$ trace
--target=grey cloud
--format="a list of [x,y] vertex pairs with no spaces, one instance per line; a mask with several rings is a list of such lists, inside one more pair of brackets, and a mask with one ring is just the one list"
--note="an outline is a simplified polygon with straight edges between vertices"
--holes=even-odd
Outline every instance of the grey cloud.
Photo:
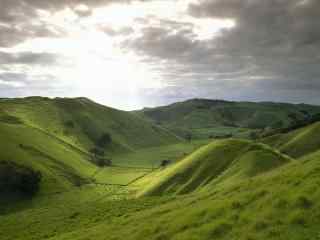
[[36,16],[36,9],[34,8],[26,2],[21,0],[1,0],[0,17],[0,22],[5,23],[13,24],[14,23],[19,23],[28,19]]
[[[57,37],[67,35],[60,29],[51,29],[57,26],[48,26],[45,24],[40,22],[36,25],[32,23],[39,18],[37,10],[45,10],[50,12],[54,12],[69,7],[80,17],[85,17],[91,15],[91,8],[92,8],[112,3],[127,3],[130,1],[124,0],[57,0],[53,1],[37,0],[1,0],[0,5],[0,47],[11,47],[30,38],[37,37]],[[76,7],[82,4],[88,6],[88,10],[82,10]]]
[[15,82],[23,83],[23,84],[27,82],[27,76],[24,74],[16,73],[12,73],[8,72],[6,73],[1,73],[0,76],[0,80],[4,82],[9,83],[14,81]]
[[15,53],[1,52],[0,50],[0,66],[4,64],[14,64],[39,65],[51,65],[56,63],[59,58],[60,57],[55,54],[47,53],[39,53],[25,52]]
[[142,55],[144,54],[149,56],[156,57],[162,59],[175,59],[184,58],[197,46],[198,42],[193,38],[195,37],[192,31],[193,24],[186,24],[173,21],[158,19],[159,24],[154,26],[146,26],[142,28],[140,36],[136,38],[127,40],[123,43],[123,47],[133,49]]
[[39,75],[31,76],[26,73],[14,72],[3,72],[5,73],[0,73],[0,79],[4,82],[9,82],[7,83],[14,82],[25,84],[28,84],[27,88],[28,87],[30,87],[30,85],[40,87],[44,87],[53,86],[57,84],[53,82],[55,81],[50,81],[56,78],[52,75],[44,74],[46,75]]
[[55,26],[51,26],[41,22],[37,22],[37,24],[31,23],[27,21],[22,21],[24,22],[12,24],[6,24],[0,25],[0,47],[4,47],[6,48],[11,47],[28,39],[38,37],[53,37],[53,38],[65,36],[66,34],[62,29]]
[[250,40],[246,42],[254,47],[270,47],[290,45],[295,47],[313,44],[320,43],[319,21],[317,19],[320,13],[320,2],[316,0],[303,1],[301,0],[271,0],[267,1],[235,0],[205,0],[198,4],[190,4],[189,11],[193,16],[198,17],[229,18],[235,19],[237,23],[237,27],[226,35],[231,43],[231,37],[238,37],[234,44],[240,41],[244,45],[244,40]]
[[[161,58],[171,61],[166,64],[166,77],[170,76],[169,83],[186,88],[186,82],[193,84],[194,92],[201,96],[215,97],[213,95],[229,99],[229,93],[238,98],[256,100],[260,97],[265,100],[300,101],[320,103],[320,98],[317,100],[308,98],[308,91],[313,94],[320,91],[320,23],[319,19],[320,13],[320,1],[316,0],[254,0],[201,0],[196,4],[190,4],[188,11],[191,16],[198,18],[233,19],[236,23],[235,27],[221,32],[219,36],[205,41],[197,41],[191,34],[181,31],[182,27],[178,24],[164,24],[157,28],[148,28],[142,32],[143,36],[133,41],[130,46],[141,54],[147,55],[155,66],[161,64]],[[254,78],[254,76],[268,76],[265,78],[261,77]],[[190,93],[190,97],[194,96]]]
[[17,19],[17,16],[35,16],[35,10],[40,9],[50,11],[55,11],[63,9],[69,6],[72,10],[76,6],[82,4],[92,8],[112,3],[127,3],[131,1],[127,0],[56,0],[52,1],[36,0],[2,0],[1,3],[2,8],[1,13],[7,13],[5,14],[0,14],[3,16],[7,16],[5,20],[14,21]]
[[35,75],[31,76],[26,73],[21,73],[8,72],[4,73],[0,73],[0,97],[20,97],[25,96],[38,95],[49,96],[58,95],[62,96],[68,94],[68,92],[65,87],[60,85],[56,78],[52,75],[46,75],[48,74],[40,75]]

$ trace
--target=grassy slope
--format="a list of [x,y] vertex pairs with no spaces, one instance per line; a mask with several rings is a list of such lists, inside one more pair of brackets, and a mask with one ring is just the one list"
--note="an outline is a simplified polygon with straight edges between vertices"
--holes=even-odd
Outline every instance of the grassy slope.
[[5,150],[0,151],[0,161],[13,161],[40,171],[43,176],[40,190],[40,195],[45,195],[58,192],[68,191],[79,185],[88,183],[94,179],[99,183],[126,184],[152,170],[147,168],[157,167],[163,159],[179,160],[179,158],[185,154],[189,153],[202,144],[202,142],[190,143],[183,143],[171,145],[165,145],[160,147],[147,149],[121,155],[116,155],[113,160],[114,164],[122,166],[128,166],[133,168],[114,167],[102,169],[98,167],[90,162],[91,157],[62,142],[56,138],[46,134],[36,129],[20,124],[12,124],[0,123],[0,147]]
[[[243,135],[243,130],[247,128],[259,128],[272,127],[277,128],[286,127],[298,120],[306,119],[309,116],[320,112],[320,107],[301,104],[299,105],[276,103],[261,103],[233,102],[197,99],[187,101],[173,104],[168,106],[141,110],[137,113],[181,134],[182,135],[191,130],[194,136],[201,138],[211,136],[209,135],[217,136],[230,133],[236,135],[244,136]],[[219,134],[215,129],[221,129]],[[203,134],[204,129],[208,134]],[[221,128],[226,126],[230,129]],[[241,131],[238,134],[239,127]]]
[[209,191],[181,197],[177,197],[169,202],[131,215],[114,218],[111,224],[109,219],[85,230],[78,230],[63,236],[58,236],[52,239],[106,239],[107,235],[114,239],[171,239],[175,240],[182,239],[189,240],[203,239],[294,239],[315,239],[319,238],[320,210],[320,192],[318,191],[320,162],[319,155],[298,162],[294,162],[249,180],[245,179],[226,186],[222,185]]
[[[122,168],[116,167],[101,169],[90,162],[91,157],[54,137],[36,129],[22,124],[4,123],[0,123],[0,145],[3,150],[0,153],[0,161],[13,161],[40,171],[43,176],[41,183],[40,195],[45,195],[58,192],[63,192],[71,190],[79,185],[89,183],[94,179],[99,183],[126,184],[139,177],[151,171],[145,168],[157,167],[161,160],[166,159],[175,159],[180,156],[191,151],[202,143],[183,143],[171,145],[165,145],[160,147],[142,150],[140,151],[117,156],[113,160],[114,164],[122,166],[131,166],[137,168]],[[157,152],[163,152],[158,157]]]
[[207,185],[214,185],[218,183],[231,182],[235,182],[245,178],[252,177],[271,170],[280,166],[285,163],[290,162],[290,158],[279,153],[264,145],[242,140],[226,140],[222,141],[216,141],[200,149],[176,164],[149,177],[151,182],[141,195],[162,195],[170,193],[189,193],[197,189],[201,189]]
[[[197,184],[188,186],[203,186],[205,179],[220,176],[215,180],[205,186],[205,191],[197,191],[190,194],[158,197],[142,197],[138,199],[131,199],[136,189],[103,186],[99,187],[87,186],[76,188],[72,187],[75,173],[84,176],[89,176],[96,167],[84,159],[82,153],[73,149],[41,131],[20,124],[18,119],[5,116],[0,124],[1,144],[7,151],[0,151],[0,157],[41,168],[47,174],[42,189],[43,193],[59,192],[68,189],[65,193],[52,195],[42,194],[33,199],[18,203],[4,210],[0,207],[0,240],[18,239],[49,239],[53,240],[118,239],[137,239],[142,240],[159,239],[203,239],[293,239],[317,239],[319,235],[320,213],[320,194],[318,190],[320,181],[320,151],[306,151],[311,153],[297,161],[292,161],[279,153],[263,145],[237,140],[230,140],[214,143],[198,151],[189,157],[194,163],[199,159],[199,164],[192,165],[191,180]],[[317,127],[310,127],[309,135],[318,138]],[[157,174],[161,176],[175,166],[184,165],[185,160]],[[220,161],[213,161],[210,156],[215,154],[228,162]],[[154,149],[142,155],[144,159],[156,153]],[[142,187],[148,177],[157,177],[150,175],[133,187]],[[216,174],[218,169],[227,169],[221,174]],[[179,147],[172,147],[174,153],[179,152]],[[208,170],[200,165],[204,164],[212,169]],[[130,163],[130,155],[126,161]],[[61,160],[63,168],[63,172],[60,165]],[[140,158],[136,155],[133,159]],[[167,147],[170,154],[171,149]]]
[[278,149],[283,152],[293,157],[300,157],[313,152],[320,149],[320,121],[309,126],[284,134],[278,134],[264,139],[261,141],[267,144]]
[[0,160],[14,161],[40,171],[43,176],[41,183],[41,192],[45,194],[69,190],[72,186],[87,182],[89,178],[96,169],[96,166],[89,162],[89,159],[84,155],[72,149],[53,138],[39,131],[20,124],[6,124],[0,123],[0,132],[1,136],[0,141],[1,148],[4,149],[0,153]]
[[[86,99],[49,99],[34,97],[36,98],[0,100],[0,144],[1,148],[0,155],[0,161],[14,161],[40,171],[43,176],[40,189],[40,195],[44,195],[72,190],[74,187],[92,182],[92,176],[100,183],[126,184],[136,178],[145,174],[145,170],[129,169],[116,169],[101,170],[91,163],[92,157],[87,151],[93,146],[93,142],[104,132],[110,132],[115,143],[106,151],[116,157],[120,150],[126,153],[127,158],[120,157],[112,160],[115,165],[130,165],[130,153],[143,160],[142,154],[133,150],[139,150],[143,147],[158,146],[158,149],[170,148],[170,144],[179,142],[176,137],[144,121],[130,113],[120,111],[101,106]],[[153,159],[144,159],[140,167],[150,166]],[[181,143],[182,147],[173,153],[180,154],[188,143]],[[72,129],[65,124],[69,121],[73,122]]]
[[[155,126],[131,113],[117,110],[97,104],[85,98],[69,99],[51,99],[36,97],[30,98],[6,100],[0,100],[0,108],[2,112],[19,119],[26,124],[42,130],[47,133],[86,151],[93,147],[95,143],[103,133],[107,132],[112,136],[113,142],[112,146],[108,147],[107,152],[120,152],[134,150],[141,148],[173,143],[178,142],[178,139],[173,135]],[[72,126],[67,125],[72,122]]]
[[[0,123],[0,144],[2,151],[0,151],[0,161],[12,161],[41,172],[42,176],[40,191],[35,197],[33,201],[37,202],[39,198],[51,196],[53,194],[61,195],[63,193],[83,188],[85,185],[94,183],[123,184],[127,184],[133,180],[149,172],[149,170],[142,169],[113,167],[109,168],[100,168],[90,162],[90,157],[62,142],[53,137],[35,129],[21,124],[8,124]],[[15,206],[17,202],[10,202],[10,205]],[[20,201],[23,199],[15,199]],[[3,198],[0,195],[0,200]]]
[[273,170],[249,179],[243,178],[231,183],[213,186],[204,191],[196,192],[192,194],[168,197],[144,198],[115,201],[106,198],[106,189],[89,188],[47,198],[42,198],[35,203],[29,203],[28,208],[13,211],[9,214],[0,216],[0,233],[1,239],[25,239],[77,240],[94,239],[100,240],[107,239],[117,240],[126,239],[153,240],[166,239],[178,240],[237,239],[243,240],[254,239],[287,239],[298,240],[317,239],[319,235],[320,213],[320,192],[318,191],[320,179],[320,151],[298,161],[294,161]]

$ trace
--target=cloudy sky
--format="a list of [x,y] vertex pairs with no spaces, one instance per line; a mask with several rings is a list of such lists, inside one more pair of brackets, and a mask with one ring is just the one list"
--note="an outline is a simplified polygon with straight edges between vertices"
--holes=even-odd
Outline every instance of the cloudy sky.
[[122,109],[133,109],[145,106],[156,106],[191,98],[205,98],[256,101],[275,101],[320,104],[320,0],[159,0],[141,1],[119,0],[0,0],[0,97],[19,97],[37,95],[54,97],[59,96],[71,97],[85,96],[104,104]]

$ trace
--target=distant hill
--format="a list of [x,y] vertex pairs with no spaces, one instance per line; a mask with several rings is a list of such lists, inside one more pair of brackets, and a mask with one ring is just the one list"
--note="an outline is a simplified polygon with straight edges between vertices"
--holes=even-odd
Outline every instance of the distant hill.
[[175,103],[168,106],[144,109],[136,113],[183,136],[190,134],[201,137],[205,136],[209,138],[211,134],[214,138],[218,134],[217,129],[222,128],[226,136],[231,134],[236,135],[235,130],[239,129],[243,131],[247,129],[282,128],[286,128],[299,122],[307,120],[317,113],[320,113],[320,107],[303,104],[294,105],[296,104],[279,103],[263,102],[259,103],[249,102],[233,102],[218,100],[194,99],[183,102]]
[[151,183],[141,195],[161,195],[171,193],[183,194],[192,192],[203,188],[208,185],[225,184],[228,182],[236,182],[270,171],[291,161],[291,158],[280,153],[265,145],[243,140],[236,140],[233,139],[229,140],[216,141],[198,150],[178,163],[167,168],[151,179]]

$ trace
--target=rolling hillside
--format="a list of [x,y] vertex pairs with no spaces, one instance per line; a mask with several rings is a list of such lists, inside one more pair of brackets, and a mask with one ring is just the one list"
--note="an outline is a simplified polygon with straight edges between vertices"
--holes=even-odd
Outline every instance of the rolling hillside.
[[[308,239],[317,239],[319,233],[320,193],[317,191],[320,179],[320,150],[310,155],[304,157],[298,161],[290,161],[280,167],[262,169],[269,170],[250,178],[245,177],[237,178],[227,184],[210,185],[205,191],[198,191],[191,194],[183,195],[156,197],[142,197],[137,199],[107,200],[100,190],[90,188],[79,190],[48,198],[39,199],[36,205],[28,205],[27,209],[12,211],[8,214],[0,215],[0,235],[3,240],[16,239],[25,239],[76,240],[95,239],[99,240],[108,239],[119,239],[137,240],[164,239],[181,240],[238,239],[242,240],[255,239],[291,239],[295,240]],[[265,147],[252,145],[264,151]],[[249,143],[243,142],[239,145]]]
[[[137,202],[129,201],[126,210],[117,217],[113,216],[96,223],[82,223],[85,228],[78,228],[61,235],[52,236],[51,240],[64,240],[105,239],[106,233],[114,239],[143,239],[202,240],[217,239],[221,240],[234,239],[246,240],[251,239],[291,239],[295,240],[308,239],[317,239],[319,232],[320,193],[315,189],[318,189],[320,163],[319,158],[314,157],[290,163],[283,167],[253,178],[235,182],[231,185],[208,189],[208,191],[195,194],[164,199],[160,202],[155,199],[139,199],[138,204],[141,208],[136,212],[131,212],[136,206]],[[148,204],[153,200],[153,208]],[[119,210],[124,208],[118,206]],[[78,220],[83,221],[80,216]]]
[[[31,98],[24,100],[2,100],[0,106],[0,166],[5,161],[28,167],[41,172],[40,192],[34,198],[3,202],[0,196],[0,239],[7,240],[70,240],[105,239],[120,240],[124,239],[133,240],[207,240],[211,239],[226,240],[233,239],[246,240],[283,239],[302,240],[317,239],[319,235],[320,215],[320,194],[318,190],[320,179],[320,167],[319,122],[285,134],[280,134],[263,139],[263,143],[237,139],[214,140],[207,144],[208,140],[186,142],[181,142],[172,134],[145,121],[138,123],[139,117],[100,106],[85,99],[54,99]],[[105,149],[109,150],[115,164],[132,165],[127,167],[119,166],[101,168],[92,163],[92,155],[87,153],[95,144],[101,130],[111,134],[114,142]],[[142,134],[129,129],[127,136],[121,131],[115,133],[111,126],[119,121],[122,125],[127,120],[120,120],[123,115],[132,121],[137,120],[137,128],[146,129],[148,139],[144,139]],[[92,129],[88,131],[82,117],[84,115],[89,116]],[[168,166],[156,169],[162,160],[173,160]],[[113,117],[102,116],[102,121],[97,117],[108,111]],[[99,134],[93,134],[96,130]]]
[[291,161],[290,157],[285,156],[265,145],[253,143],[249,141],[239,140],[225,140],[221,141],[216,141],[208,145],[201,148],[183,160],[153,176],[149,176],[151,184],[144,189],[143,195],[164,195],[170,193],[184,194],[218,184],[223,184],[235,182],[261,174],[270,171]]
[[0,144],[3,150],[0,153],[0,161],[11,161],[31,168],[41,172],[43,176],[42,178],[40,191],[46,194],[51,193],[68,190],[71,186],[78,186],[88,181],[89,178],[96,169],[97,167],[91,163],[89,157],[78,151],[75,151],[65,144],[61,144],[61,142],[35,129],[19,124],[6,124],[0,123],[0,132],[1,136],[0,140]]
[[286,133],[282,134],[278,134],[262,139],[262,143],[263,142],[269,145],[278,149],[282,152],[287,154],[293,157],[298,158],[316,151],[320,149],[320,122],[315,122],[317,123]]
[[263,102],[259,103],[241,102],[232,102],[217,100],[195,99],[183,102],[175,103],[168,106],[153,108],[146,108],[136,113],[183,136],[191,134],[196,138],[204,138],[228,135],[239,136],[247,136],[251,129],[278,128],[285,128],[299,121],[308,119],[315,114],[320,113],[320,107],[301,104],[297,105],[282,103],[273,103]]
[[79,148],[87,151],[94,146],[99,139],[104,133],[108,133],[112,139],[112,145],[109,147],[108,152],[132,150],[147,147],[155,146],[177,142],[178,140],[174,135],[155,126],[130,113],[106,107],[93,102],[85,98],[78,98],[74,99],[60,98],[52,99],[37,97],[32,97],[21,99],[6,99],[0,100],[0,120],[7,123],[6,119],[13,119],[31,127],[34,127],[75,146]]
[[[109,158],[119,154],[136,154],[136,150],[144,148],[165,146],[180,143],[179,139],[173,135],[129,113],[105,107],[83,98],[73,99],[52,99],[36,97],[21,99],[0,99],[0,163],[11,162],[40,172],[42,176],[40,184],[40,195],[44,195],[68,191],[72,189],[95,181],[115,183],[126,183],[139,176],[144,174],[145,171],[125,169],[119,175],[123,177],[118,182],[112,179],[114,170],[99,173],[99,179],[92,177],[100,168],[96,166],[98,157],[91,153],[91,148],[97,148],[97,140],[105,133],[111,134],[112,143],[100,147],[106,152],[104,158]],[[130,162],[122,160],[120,164],[130,166]],[[113,164],[117,165],[117,159],[113,159]],[[9,181],[8,178],[2,181]]]
[[[158,167],[163,159],[170,159],[175,160],[190,152],[195,148],[195,144],[181,143],[170,145],[165,145],[141,150],[132,153],[128,152],[118,155],[114,155],[112,161],[114,166],[102,168],[93,163],[93,156],[82,150],[36,128],[29,127],[11,117],[6,117],[7,123],[0,122],[0,145],[2,150],[0,152],[0,164],[6,162],[15,163],[41,173],[40,191],[36,197],[46,196],[52,194],[60,194],[94,183],[125,185],[135,179],[148,173],[152,167]],[[0,165],[0,192],[2,184],[2,174]],[[0,202],[6,194],[1,193],[0,196]]]

